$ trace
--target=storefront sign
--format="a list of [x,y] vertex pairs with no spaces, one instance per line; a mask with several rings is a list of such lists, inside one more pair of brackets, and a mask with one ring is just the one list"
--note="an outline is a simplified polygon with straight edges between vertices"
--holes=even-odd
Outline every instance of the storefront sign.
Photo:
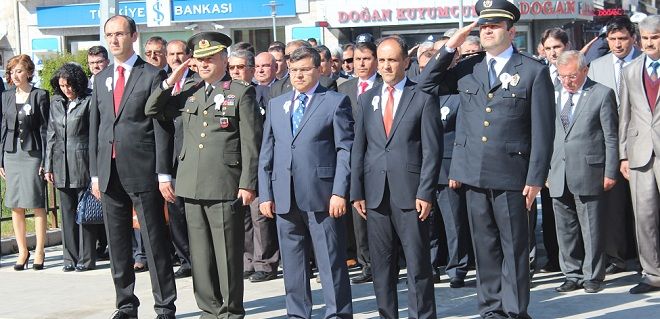
[[[233,20],[242,19],[271,18],[271,8],[261,5],[269,2],[266,0],[159,0],[159,4],[170,3],[170,13],[171,22],[187,22]],[[39,28],[50,28],[99,26],[99,3],[88,3],[59,6],[37,7],[37,24]],[[120,2],[118,9],[119,13],[133,18],[137,24],[147,24],[147,5],[144,1],[130,1]],[[295,0],[278,0],[277,17],[291,17],[296,15]],[[153,3],[158,1],[148,1],[152,5],[148,8],[153,11]],[[155,18],[158,18],[158,13]]]
[[[447,23],[458,22],[460,15],[459,0],[410,0],[399,2],[364,0],[357,7],[354,0],[337,0],[337,4],[327,8],[326,16],[331,27],[346,27],[419,24],[434,23]],[[555,19],[576,19],[591,20],[593,15],[593,7],[589,0],[522,0],[517,2],[522,15],[521,20]],[[463,17],[465,21],[474,21],[477,17],[474,7],[476,1],[466,0],[463,7]]]
[[146,0],[146,7],[147,13],[146,17],[147,21],[147,27],[171,26],[171,0]]

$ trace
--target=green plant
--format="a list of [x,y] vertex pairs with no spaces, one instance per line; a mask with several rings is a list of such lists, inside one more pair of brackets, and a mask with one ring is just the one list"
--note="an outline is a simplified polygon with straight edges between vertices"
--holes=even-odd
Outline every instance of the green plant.
[[52,95],[54,91],[50,84],[50,80],[59,68],[66,63],[70,62],[74,62],[81,65],[88,77],[92,75],[87,64],[87,55],[86,51],[79,51],[76,53],[61,53],[46,57],[42,59],[43,64],[43,68],[40,72],[41,82],[41,88],[45,89]]

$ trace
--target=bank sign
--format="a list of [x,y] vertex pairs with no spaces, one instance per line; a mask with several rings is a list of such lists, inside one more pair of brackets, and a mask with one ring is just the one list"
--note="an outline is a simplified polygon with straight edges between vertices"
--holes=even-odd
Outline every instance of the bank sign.
[[[334,0],[333,5],[327,8],[326,16],[331,27],[350,27],[423,24],[434,23],[454,23],[459,21],[460,13],[459,0],[412,0],[400,1],[364,0],[356,2],[355,0]],[[574,19],[591,20],[594,14],[594,9],[590,0],[518,0],[513,2],[517,4],[521,12],[521,20],[558,19]],[[475,21],[478,16],[474,8],[475,0],[463,0],[463,16],[465,21]]]
[[[271,18],[271,8],[263,5],[269,2],[268,0],[171,0],[171,23],[184,22],[213,21],[245,19]],[[39,28],[51,28],[99,26],[99,3],[78,4],[59,6],[37,7],[37,24]],[[118,10],[119,14],[130,16],[139,24],[147,24],[147,10],[146,1],[121,1]],[[295,0],[277,0],[277,17],[291,17],[296,15]]]

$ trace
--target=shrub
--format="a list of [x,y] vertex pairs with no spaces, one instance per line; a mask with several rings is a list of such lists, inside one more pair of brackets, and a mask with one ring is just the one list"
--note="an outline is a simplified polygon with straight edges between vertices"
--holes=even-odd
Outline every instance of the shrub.
[[79,51],[76,53],[59,53],[42,59],[43,64],[43,68],[40,72],[41,83],[40,87],[45,90],[46,90],[52,95],[54,91],[50,84],[50,80],[59,68],[66,63],[73,62],[80,64],[88,77],[92,75],[87,64],[87,55],[86,51]]

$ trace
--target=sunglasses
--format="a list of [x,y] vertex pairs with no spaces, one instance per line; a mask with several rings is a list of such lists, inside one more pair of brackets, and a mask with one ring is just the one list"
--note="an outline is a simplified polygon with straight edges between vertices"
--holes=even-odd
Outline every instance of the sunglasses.
[[348,58],[344,60],[343,61],[344,65],[346,63],[353,63],[354,59],[352,58]]
[[235,70],[233,69],[244,70],[247,66],[245,64],[241,64],[239,65],[231,65],[229,66],[229,70]]

